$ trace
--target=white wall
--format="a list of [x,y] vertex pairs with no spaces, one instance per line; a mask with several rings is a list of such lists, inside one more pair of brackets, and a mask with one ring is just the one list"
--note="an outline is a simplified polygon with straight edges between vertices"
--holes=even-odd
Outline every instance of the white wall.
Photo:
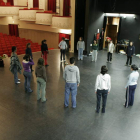
[[27,6],[27,0],[14,0],[14,5],[17,6]]

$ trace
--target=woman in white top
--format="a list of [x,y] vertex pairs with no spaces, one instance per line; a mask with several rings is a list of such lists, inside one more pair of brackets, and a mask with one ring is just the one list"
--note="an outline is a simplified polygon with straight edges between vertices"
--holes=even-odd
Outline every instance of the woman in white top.
[[78,43],[77,44],[78,56],[78,60],[81,60],[79,59],[83,60],[83,52],[85,49],[85,42],[84,42],[82,37],[80,37]]
[[130,106],[133,106],[134,100],[134,96],[137,85],[138,78],[139,78],[138,68],[135,64],[131,66],[131,70],[132,72],[128,77],[128,81],[125,87],[126,89],[126,101],[124,105],[126,108]]
[[102,106],[102,113],[105,113],[106,102],[107,100],[107,96],[109,93],[111,89],[111,78],[109,74],[107,74],[108,70],[106,66],[102,66],[101,69],[101,74],[98,75],[96,81],[95,88],[95,92],[97,95],[97,103],[96,112],[99,113],[100,108],[100,104],[101,98],[102,96],[102,103],[103,101]]
[[112,40],[110,40],[110,43],[108,45],[108,51],[107,58],[107,62],[111,63],[112,61],[112,56],[114,49],[114,45]]

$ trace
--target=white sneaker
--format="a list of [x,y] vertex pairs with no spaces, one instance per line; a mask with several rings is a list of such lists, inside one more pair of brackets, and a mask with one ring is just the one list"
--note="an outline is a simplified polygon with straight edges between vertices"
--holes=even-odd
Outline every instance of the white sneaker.
[[109,63],[111,64],[113,62],[110,61]]
[[92,62],[94,61],[93,59]]
[[20,79],[17,80],[20,81]]
[[18,81],[16,84],[20,84],[21,82]]
[[64,60],[62,61],[67,61],[65,60]]
[[63,62],[63,60],[59,61],[62,62]]

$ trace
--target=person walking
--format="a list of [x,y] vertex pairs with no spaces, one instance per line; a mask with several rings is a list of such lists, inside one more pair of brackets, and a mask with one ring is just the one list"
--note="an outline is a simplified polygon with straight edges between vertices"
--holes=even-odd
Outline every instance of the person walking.
[[[25,54],[29,55],[32,60],[33,60],[33,57],[31,48],[31,44],[29,43],[27,43],[26,47]],[[31,71],[31,72],[35,71],[32,69],[32,65],[30,65]]]
[[[68,47],[66,41],[65,43],[65,39],[66,38],[62,37],[62,41],[60,42],[58,46],[60,47],[61,57],[61,62],[66,61],[65,58],[66,50]],[[63,55],[63,59],[62,61],[62,57]]]
[[49,66],[47,61],[48,53],[49,53],[48,48],[46,41],[47,40],[43,40],[42,43],[41,48],[42,56],[44,60],[45,64],[45,66]]
[[34,63],[32,59],[30,59],[31,56],[27,54],[23,57],[22,65],[23,63],[24,72],[23,73],[25,80],[24,86],[25,88],[25,92],[31,93],[34,91],[32,90],[31,90],[30,86],[32,74],[31,73],[31,66],[35,64]]
[[39,58],[38,61],[35,71],[35,74],[37,78],[37,100],[40,100],[40,98],[42,102],[46,102],[46,96],[45,98],[46,93],[45,89],[46,91],[46,81],[47,83],[46,70],[44,64],[44,59],[43,58]]
[[71,91],[72,108],[76,108],[76,101],[77,91],[77,87],[79,87],[80,81],[80,74],[79,69],[76,65],[75,67],[75,59],[76,58],[72,57],[70,59],[70,65],[68,65],[66,66],[63,74],[63,78],[64,78],[66,83],[65,86],[65,97],[64,106],[66,109],[69,105],[69,97]]
[[108,51],[107,58],[107,62],[112,63],[112,56],[114,49],[114,45],[112,40],[110,40],[110,43],[108,45]]
[[14,80],[15,84],[19,84],[20,83],[20,79],[18,79],[18,72],[21,74],[22,67],[20,63],[19,59],[16,53],[17,52],[17,48],[14,46],[13,45],[12,50],[10,61],[10,70],[14,75]]
[[106,105],[107,97],[110,92],[111,88],[111,77],[108,73],[107,75],[108,70],[106,66],[102,66],[101,69],[101,73],[97,76],[95,86],[95,92],[97,97],[97,101],[96,112],[99,113],[100,107],[100,103],[102,97],[102,113],[105,113],[105,109]]
[[96,40],[94,40],[94,44],[93,42],[91,49],[92,55],[92,61],[95,61],[96,63],[97,59],[97,56],[99,47]]
[[125,108],[126,106],[126,108],[130,106],[133,106],[134,102],[134,96],[137,85],[138,78],[139,78],[138,68],[134,63],[131,67],[131,71],[133,71],[131,73],[128,77],[128,81],[125,87],[126,89],[126,101],[124,105]]
[[[124,66],[128,66],[128,62],[130,67],[132,63],[132,58],[135,53],[135,48],[132,41],[131,41],[129,46],[127,48],[126,52],[127,58],[126,65]],[[130,63],[129,61],[130,59]]]
[[83,60],[83,52],[85,49],[85,42],[84,42],[82,37],[80,37],[78,43],[77,44],[78,56],[78,60]]

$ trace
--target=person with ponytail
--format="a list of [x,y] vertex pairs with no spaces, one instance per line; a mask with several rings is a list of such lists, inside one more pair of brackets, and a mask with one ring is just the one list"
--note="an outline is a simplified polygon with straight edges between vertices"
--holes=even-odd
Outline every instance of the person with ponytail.
[[124,105],[125,108],[126,106],[126,108],[130,106],[133,106],[134,102],[134,96],[137,85],[138,77],[139,79],[138,67],[134,64],[132,65],[131,66],[131,71],[132,71],[130,75],[128,77],[128,81],[125,87],[126,89],[126,101]]

